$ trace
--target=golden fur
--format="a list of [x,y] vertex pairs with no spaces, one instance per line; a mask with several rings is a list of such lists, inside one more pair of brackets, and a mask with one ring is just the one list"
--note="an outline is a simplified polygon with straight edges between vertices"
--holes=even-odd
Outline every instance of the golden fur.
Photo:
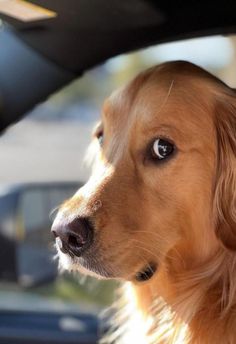
[[[93,220],[95,231],[94,244],[90,251],[89,270],[81,267],[83,261],[79,258],[74,260],[59,252],[62,266],[64,260],[68,269],[82,270],[93,275],[119,279],[126,282],[124,294],[128,304],[120,306],[125,310],[116,318],[121,327],[113,333],[108,341],[123,343],[145,343],[231,344],[236,343],[236,148],[236,92],[210,74],[195,65],[182,61],[166,63],[150,69],[140,74],[126,86],[112,94],[104,105],[101,122],[96,130],[93,144],[97,147],[92,174],[87,184],[62,206],[59,217],[88,216]],[[152,164],[146,157],[146,147],[155,137],[165,137],[173,141],[177,147],[177,153],[172,159],[159,165]],[[151,261],[156,263],[158,267],[153,277],[145,282],[137,282],[134,274]],[[99,147],[96,137],[103,131],[103,147]]]

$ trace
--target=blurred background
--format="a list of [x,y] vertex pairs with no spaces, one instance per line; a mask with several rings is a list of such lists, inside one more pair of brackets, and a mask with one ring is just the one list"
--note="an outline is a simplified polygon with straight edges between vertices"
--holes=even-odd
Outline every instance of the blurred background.
[[[55,213],[50,215],[51,211],[66,198],[71,196],[88,178],[90,172],[83,164],[84,153],[90,140],[92,128],[98,119],[102,102],[113,90],[122,85],[144,69],[168,60],[186,60],[197,64],[211,72],[232,87],[236,87],[236,37],[215,36],[160,45],[111,59],[104,64],[92,70],[33,109],[23,120],[9,128],[0,138],[0,157],[1,171],[0,201],[1,233],[7,233],[4,244],[8,255],[11,249],[15,256],[6,266],[6,255],[3,250],[0,254],[1,275],[0,280],[0,309],[33,309],[37,308],[49,310],[65,309],[78,310],[90,310],[96,313],[102,308],[111,303],[114,298],[114,288],[117,283],[106,281],[101,282],[77,275],[57,275],[57,263],[53,259],[54,251],[50,228]],[[13,247],[10,239],[15,237],[17,244]]]

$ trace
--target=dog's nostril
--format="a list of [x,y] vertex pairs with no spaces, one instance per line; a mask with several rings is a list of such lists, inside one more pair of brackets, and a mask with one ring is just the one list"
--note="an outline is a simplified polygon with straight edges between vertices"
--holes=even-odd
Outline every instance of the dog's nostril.
[[90,246],[92,241],[92,232],[93,234],[92,228],[87,219],[77,219],[77,220],[68,226],[69,227],[67,233],[67,247],[70,252],[71,253],[77,256],[81,256],[81,255],[84,251],[84,250]]
[[69,235],[68,238],[68,246],[71,247],[77,248],[78,247],[82,247],[86,242],[86,240],[81,236]]

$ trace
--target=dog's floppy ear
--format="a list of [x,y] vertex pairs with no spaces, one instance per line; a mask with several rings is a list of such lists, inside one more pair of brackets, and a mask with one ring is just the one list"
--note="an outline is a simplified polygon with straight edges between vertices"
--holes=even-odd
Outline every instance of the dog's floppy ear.
[[222,99],[217,101],[215,121],[217,144],[217,151],[215,193],[214,198],[215,220],[216,235],[217,235],[227,249],[236,250],[236,93],[232,89],[232,94],[226,96]]

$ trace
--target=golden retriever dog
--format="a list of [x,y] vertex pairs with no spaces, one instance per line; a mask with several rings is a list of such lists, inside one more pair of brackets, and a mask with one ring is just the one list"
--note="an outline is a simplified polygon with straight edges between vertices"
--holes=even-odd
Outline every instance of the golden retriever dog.
[[95,130],[93,142],[96,148],[91,177],[85,185],[71,198],[62,205],[52,227],[56,240],[60,264],[65,269],[79,271],[99,277],[116,279],[124,281],[124,296],[127,301],[120,306],[124,308],[116,318],[116,327],[108,342],[130,344],[162,343],[183,344],[236,344],[236,338],[236,95],[235,91],[204,70],[190,63],[178,61],[163,64],[144,71],[124,87],[113,93],[104,103],[100,122]]

